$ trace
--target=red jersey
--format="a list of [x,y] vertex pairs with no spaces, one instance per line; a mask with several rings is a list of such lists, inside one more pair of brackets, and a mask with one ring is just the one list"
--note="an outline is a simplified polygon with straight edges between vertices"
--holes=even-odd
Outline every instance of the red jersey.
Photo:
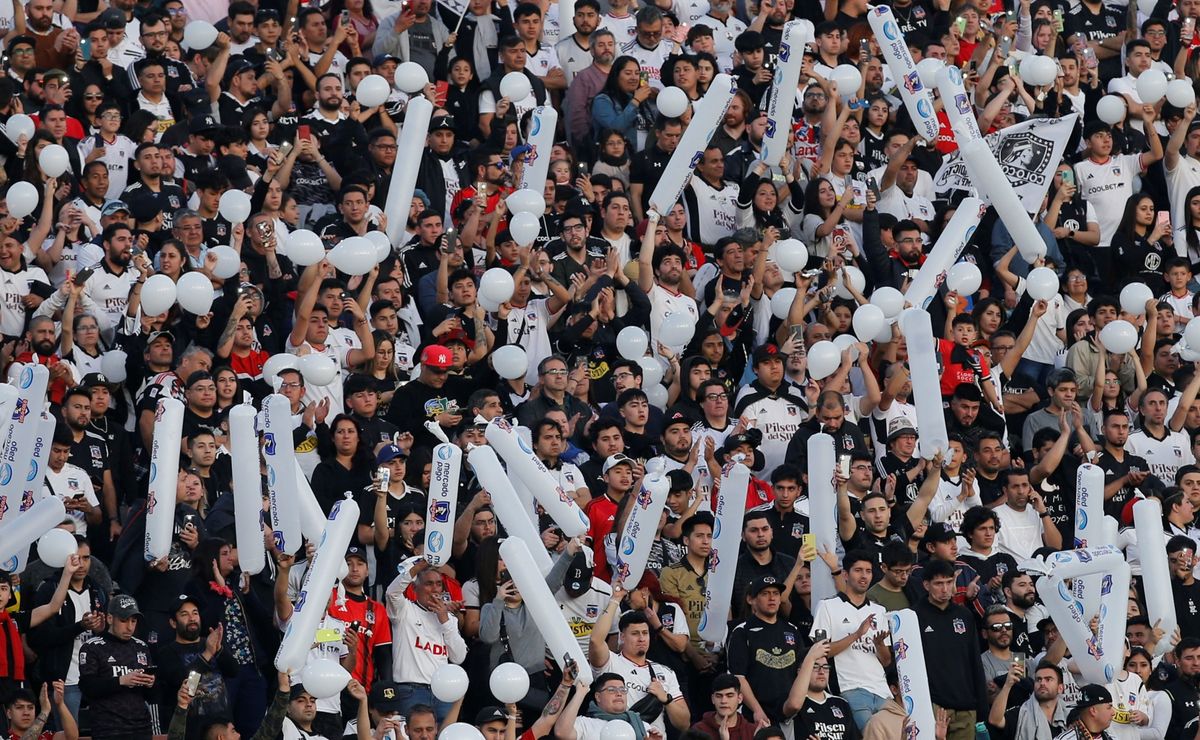
[[366,596],[346,593],[344,605],[338,605],[338,592],[335,588],[328,610],[329,616],[346,624],[346,631],[355,631],[359,639],[354,658],[352,675],[369,693],[372,678],[376,672],[373,663],[376,648],[383,645],[390,645],[392,641],[390,622],[384,604]]
[[237,375],[239,379],[252,381],[261,379],[264,365],[271,355],[261,350],[252,349],[245,357],[241,357],[234,353],[230,353],[230,366]]
[[938,339],[937,350],[940,356],[942,370],[940,390],[943,396],[947,397],[953,394],[958,385],[962,383],[978,384],[981,378],[990,377],[990,369],[988,363],[978,351],[964,348],[949,340]]
[[[769,483],[760,479],[751,476],[747,489],[745,507],[746,511],[774,501],[773,489]],[[715,511],[717,507],[717,498],[718,492],[715,486],[711,495],[711,508]]]
[[605,537],[612,531],[615,524],[615,515],[619,504],[606,494],[590,501],[585,508],[590,524],[588,534],[592,541],[592,548],[594,552],[594,576],[607,583],[611,578],[611,572],[606,560],[605,549],[603,542]]
[[[36,364],[49,366],[62,361],[58,355],[38,355],[32,352],[23,352],[16,357],[14,361],[26,364]],[[61,379],[51,379],[46,393],[54,404],[61,404],[66,391],[74,383]]]

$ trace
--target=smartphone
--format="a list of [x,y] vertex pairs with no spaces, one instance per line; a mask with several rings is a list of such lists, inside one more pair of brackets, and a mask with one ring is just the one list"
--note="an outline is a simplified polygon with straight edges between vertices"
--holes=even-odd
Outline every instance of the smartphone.
[[801,553],[805,552],[814,551],[817,546],[816,535],[813,533],[810,533],[802,535]]
[[504,569],[499,572],[497,579],[497,584],[502,584],[511,581],[511,576],[508,570]]
[[281,61],[281,57],[279,53],[276,49],[272,48],[268,48],[266,54],[266,58],[271,61],[277,62]]
[[838,463],[839,475],[843,478],[848,479],[850,475],[850,470],[851,460],[850,455],[846,454],[838,455]]
[[1064,31],[1064,15],[1062,9],[1060,8],[1053,11],[1053,21],[1056,32],[1061,33]]
[[1157,221],[1159,226],[1169,234],[1171,231],[1170,211],[1159,211],[1157,215]]
[[644,87],[648,85],[649,81],[649,73],[645,71],[642,71],[638,73],[640,78],[639,85],[640,87]]
[[444,249],[447,254],[451,253],[457,244],[457,232],[453,227],[444,231]]
[[584,162],[578,162],[576,166],[579,177],[587,177],[587,164]]
[[435,81],[435,98],[437,106],[445,106],[448,97],[449,85],[448,81]]
[[1098,67],[1098,60],[1094,51],[1090,46],[1085,46],[1085,47],[1082,53],[1084,60],[1084,66],[1089,69],[1094,69]]
[[1195,18],[1189,16],[1184,18],[1181,23],[1181,37],[1186,40],[1190,41],[1194,34],[1195,28]]
[[1068,184],[1075,185],[1075,180],[1073,170],[1068,169],[1063,171],[1061,177],[1063,183]]
[[73,284],[78,285],[84,285],[94,272],[94,268],[88,267],[90,268],[85,268],[79,271],[72,279]]
[[1020,652],[1013,652],[1013,662],[1023,668],[1025,663],[1025,655]]
[[999,53],[1003,56],[1007,56],[1009,53],[1012,39],[1008,36],[1004,36],[1001,40],[999,47]]
[[80,44],[81,58],[85,61],[90,61],[92,57],[91,52],[91,43],[90,39],[81,39]]
[[968,65],[968,69],[969,73],[973,74],[977,73],[978,62],[972,58]]
[[859,62],[862,63],[869,61],[871,59],[869,39],[862,39],[859,46],[860,50]]
[[278,148],[281,154],[286,157],[290,152],[292,148],[291,142],[285,141],[280,144]]
[[98,134],[94,136],[94,144],[95,148],[103,148],[105,145],[102,135]]
[[390,477],[391,473],[389,468],[383,467],[378,469],[377,477],[380,490],[387,491],[390,486]]
[[814,629],[813,634],[814,642],[819,642],[824,641],[828,639],[828,634],[826,630],[822,629]]
[[350,14],[348,10],[342,10],[340,14],[340,26],[347,26],[350,22]]
[[144,249],[138,246],[131,247],[131,257],[137,257],[141,256],[145,253]]
[[964,33],[966,24],[966,19],[962,17],[955,18],[954,24],[957,30],[960,35]]
[[867,183],[868,189],[875,197],[878,202],[881,196],[877,179],[874,177],[869,177]]
[[311,139],[311,129],[310,125],[306,124],[299,124],[298,127],[298,134],[301,139]]
[[187,692],[189,696],[194,697],[196,694],[201,676],[199,672],[195,671],[191,671],[188,675],[186,685]]

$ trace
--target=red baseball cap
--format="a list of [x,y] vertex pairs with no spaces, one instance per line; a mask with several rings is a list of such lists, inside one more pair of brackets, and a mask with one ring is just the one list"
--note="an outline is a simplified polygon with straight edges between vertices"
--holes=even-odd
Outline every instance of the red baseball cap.
[[442,369],[446,369],[452,366],[452,351],[443,345],[429,345],[422,352],[420,361],[422,365]]

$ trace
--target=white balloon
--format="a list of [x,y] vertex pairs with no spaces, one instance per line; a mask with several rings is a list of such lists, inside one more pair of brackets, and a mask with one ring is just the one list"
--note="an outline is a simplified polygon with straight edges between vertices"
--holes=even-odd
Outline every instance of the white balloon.
[[338,270],[351,276],[367,274],[377,264],[378,250],[374,243],[364,237],[349,237],[338,243],[328,254],[329,261]]
[[644,356],[636,360],[642,369],[642,389],[646,390],[653,385],[660,384],[663,378],[663,371],[662,366],[658,363],[656,358],[648,356]]
[[649,345],[649,338],[644,330],[636,326],[625,326],[618,334],[616,342],[618,353],[625,359],[637,361],[644,357]]
[[867,304],[858,307],[853,313],[852,322],[854,333],[860,341],[866,343],[875,339],[887,325],[887,320],[882,310],[878,306]]
[[[831,71],[830,81],[836,83],[837,91],[840,97],[845,100],[857,97],[860,88],[862,84],[862,76],[856,66],[849,64],[840,64]],[[920,68],[918,64],[918,73]]]
[[878,334],[874,338],[877,343],[888,343],[893,341],[893,328],[897,323],[897,319],[893,318],[888,318]]
[[601,729],[600,736],[601,740],[636,740],[636,733],[633,728],[627,721],[618,719],[608,720]]
[[946,282],[948,289],[962,296],[970,296],[980,289],[982,281],[982,275],[977,265],[969,262],[959,262],[951,267],[946,276]]
[[507,73],[501,80],[499,89],[502,96],[514,103],[523,100],[532,93],[532,87],[530,82],[523,72],[518,72]]
[[778,289],[771,297],[770,302],[771,312],[774,317],[782,320],[787,318],[790,312],[791,307],[797,293],[797,289],[793,287],[786,287]]
[[210,48],[218,36],[218,31],[211,23],[201,20],[196,20],[188,23],[185,27],[183,37],[184,46],[191,50],[202,50]]
[[370,230],[363,236],[374,244],[377,250],[377,260],[381,263],[392,255],[392,247],[386,232],[377,230]]
[[351,679],[351,675],[335,660],[328,658],[322,658],[313,661],[305,666],[301,674],[301,681],[306,692],[318,699],[327,699],[337,696],[347,685]]
[[883,312],[886,318],[891,319],[897,318],[903,310],[904,306],[904,298],[902,293],[895,288],[888,286],[883,286],[875,289],[870,299],[870,303],[879,307]]
[[323,354],[311,353],[299,358],[297,365],[307,385],[316,386],[327,386],[337,378],[338,368],[332,359]]
[[1127,285],[1121,290],[1119,298],[1121,310],[1127,313],[1140,316],[1146,314],[1146,303],[1154,298],[1153,292],[1145,283],[1135,282]]
[[397,87],[407,94],[411,95],[421,92],[429,82],[425,69],[418,62],[403,62],[398,66],[394,77]]
[[841,366],[841,350],[831,341],[821,341],[814,344],[808,351],[808,374],[815,380],[821,380],[832,374]]
[[695,334],[695,321],[687,312],[677,311],[664,318],[659,326],[658,339],[664,344],[670,347],[686,346]]
[[525,213],[533,214],[536,218],[544,213],[546,205],[543,193],[526,188],[514,191],[505,200],[508,209],[512,214]]
[[69,557],[76,554],[78,548],[74,535],[61,528],[54,528],[47,532],[38,539],[38,555],[40,560],[48,566],[55,569],[64,567]]
[[149,316],[155,316],[167,312],[175,302],[177,297],[176,285],[167,275],[157,274],[149,277],[143,285],[140,294],[142,314]]
[[101,372],[109,383],[123,383],[127,377],[126,363],[128,358],[124,350],[116,349],[108,351],[102,355],[100,365]]
[[1185,78],[1178,78],[1168,82],[1166,94],[1169,103],[1173,106],[1180,108],[1184,108],[1196,102],[1196,95],[1192,80]]
[[510,234],[515,242],[522,247],[528,246],[534,242],[541,229],[538,215],[527,212],[520,212],[513,215],[508,222],[508,227]]
[[849,351],[850,355],[852,361],[857,361],[860,353],[857,347],[857,338],[852,334],[840,334],[832,340],[834,344],[840,352],[844,352]]
[[68,154],[65,148],[56,144],[50,144],[42,149],[38,156],[38,162],[41,169],[46,176],[56,178],[60,176],[68,170],[70,165]]
[[181,307],[187,312],[197,315],[207,314],[211,308],[214,298],[214,291],[210,279],[201,272],[188,272],[181,276],[176,285],[176,299]]
[[773,258],[783,273],[792,274],[802,271],[806,267],[808,260],[808,254],[807,249],[803,243],[796,239],[786,239],[776,242],[771,248],[773,252]]
[[943,60],[930,57],[931,58],[925,58],[916,64],[916,70],[919,78],[923,86],[930,89],[936,89],[937,73],[946,66]]
[[1194,347],[1200,349],[1200,316],[1189,321],[1184,330],[1184,338],[1189,347]]
[[13,184],[8,190],[6,199],[9,215],[14,218],[22,219],[31,214],[37,207],[39,199],[38,191],[30,182],[20,181]]
[[21,137],[24,137],[27,141],[31,139],[36,130],[36,126],[31,117],[22,113],[18,113],[9,117],[5,123],[5,132],[7,136],[13,144],[18,144]]
[[522,348],[516,345],[505,345],[496,349],[491,355],[493,367],[501,378],[509,380],[524,377],[528,370],[528,356]]
[[1045,267],[1040,267],[1032,269],[1026,278],[1026,293],[1036,300],[1050,300],[1059,292],[1060,284],[1058,276],[1052,269]]
[[689,105],[689,99],[683,90],[674,86],[669,86],[660,91],[655,101],[660,114],[667,118],[674,118],[682,116],[686,111]]
[[478,301],[483,309],[488,312],[494,312],[499,310],[500,306],[500,302],[494,301],[486,296],[481,295],[477,295]]
[[363,108],[370,108],[381,105],[386,102],[392,88],[385,78],[377,74],[365,76],[359,83],[355,90],[355,98]]
[[[851,265],[845,265],[844,270],[850,284],[860,295],[865,291],[866,283],[866,278],[862,271],[858,268]],[[838,297],[850,300],[853,300],[853,295],[842,282],[841,272],[836,276],[837,286],[835,293]]]
[[1043,86],[1053,83],[1057,75],[1057,63],[1045,55],[1026,55],[1020,64],[1020,76],[1023,81],[1033,86]]
[[227,280],[237,275],[240,269],[240,256],[232,247],[225,245],[218,245],[209,250],[209,253],[215,255],[217,262],[213,269],[214,276],[223,280]]
[[435,670],[431,680],[431,689],[434,697],[443,702],[453,703],[465,696],[469,683],[469,678],[462,667],[452,663],[448,663],[439,667]]
[[481,732],[472,725],[464,722],[458,722],[449,725],[442,729],[438,736],[438,740],[483,740],[483,736]]
[[274,387],[274,382],[279,372],[281,372],[286,369],[298,369],[298,356],[285,353],[281,353],[270,356],[264,364],[262,372],[263,379],[269,386]]
[[1110,94],[1101,98],[1097,103],[1096,109],[1097,117],[1104,122],[1111,125],[1115,124],[1121,121],[1125,118],[1127,111],[1126,101],[1120,95]]
[[1108,353],[1123,354],[1133,351],[1138,341],[1138,334],[1136,328],[1127,321],[1119,319],[1108,322],[1100,332],[1100,339]]
[[1152,68],[1143,72],[1136,79],[1135,88],[1143,104],[1150,105],[1156,104],[1167,93],[1167,78],[1163,72]]
[[519,663],[508,662],[497,665],[492,671],[489,681],[489,687],[494,698],[502,704],[514,704],[520,702],[528,694],[530,686],[530,676]]
[[221,216],[232,224],[244,223],[250,215],[251,209],[251,199],[245,192],[235,189],[229,189],[221,195],[219,203],[219,212]]
[[512,297],[515,287],[513,275],[503,268],[491,268],[485,272],[480,281],[479,293],[498,303],[506,302]]
[[646,392],[649,404],[661,410],[665,410],[669,398],[667,388],[660,383],[647,387]]
[[326,256],[326,250],[323,242],[318,235],[309,230],[299,229],[289,233],[286,238],[287,257],[294,264],[301,267],[305,267],[317,263]]

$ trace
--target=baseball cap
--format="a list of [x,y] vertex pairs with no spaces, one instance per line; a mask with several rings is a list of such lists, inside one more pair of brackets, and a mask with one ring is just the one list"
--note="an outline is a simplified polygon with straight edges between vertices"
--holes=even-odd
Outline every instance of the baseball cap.
[[692,418],[682,408],[668,409],[664,417],[662,425],[664,432],[673,425],[682,424],[690,428],[694,422]]
[[444,115],[432,118],[429,127],[429,132],[440,130],[449,130],[453,131],[455,128],[455,121],[452,116]]
[[367,563],[367,555],[365,549],[361,546],[356,544],[352,544],[346,549],[345,558],[348,559],[352,557],[356,557]]
[[422,352],[420,362],[423,365],[434,368],[446,369],[452,366],[452,353],[446,346],[434,344],[426,347]]
[[778,590],[782,593],[782,584],[774,576],[768,575],[756,577],[752,580],[747,588],[747,594],[752,597],[756,596],[764,590],[768,588],[774,588]]
[[215,116],[210,114],[206,115],[198,116],[191,121],[188,128],[188,133],[194,135],[206,133],[218,129],[220,125]]
[[489,723],[499,721],[508,723],[508,715],[502,708],[495,706],[489,706],[480,710],[475,719],[475,726],[480,727]]
[[784,357],[780,352],[777,346],[771,343],[767,343],[755,349],[752,356],[752,364],[755,365],[771,360],[776,360],[783,361]]
[[150,334],[147,339],[146,344],[148,346],[161,337],[165,337],[173,343],[175,338],[172,332],[165,330],[158,331],[155,331]]
[[563,588],[570,597],[577,598],[591,589],[594,565],[594,557],[591,549],[583,545],[572,558],[568,566],[564,581]]
[[1113,700],[1111,694],[1107,688],[1098,684],[1087,684],[1079,688],[1080,694],[1075,707],[1077,711],[1081,711],[1090,707],[1103,704],[1111,704]]
[[401,712],[404,708],[403,703],[399,697],[398,684],[388,681],[380,681],[373,684],[370,695],[370,707],[385,715]]
[[80,386],[88,389],[99,386],[103,386],[108,387],[117,384],[109,382],[103,373],[96,372],[89,373],[83,377]]
[[890,443],[901,436],[908,435],[917,436],[917,431],[910,420],[905,417],[896,417],[889,422],[888,427],[887,442]]
[[[124,12],[117,8],[110,8],[104,12],[97,18],[97,22],[107,29],[113,30],[125,28],[127,23]],[[16,38],[10,44],[10,49],[13,44],[18,43]],[[29,37],[17,37],[18,39]]]
[[280,15],[278,11],[272,8],[263,8],[261,7],[256,11],[254,23],[257,25],[273,20],[279,23],[280,19]]
[[198,370],[189,375],[185,382],[185,389],[189,390],[198,383],[207,380],[213,380],[213,376],[209,372],[202,370]]
[[110,216],[114,215],[118,212],[123,211],[127,214],[131,214],[131,209],[129,205],[121,200],[117,199],[107,201],[104,205],[101,211],[101,216]]
[[948,524],[944,522],[934,522],[928,526],[925,533],[922,538],[921,543],[922,547],[927,544],[931,544],[955,540],[957,537],[957,532]]
[[389,61],[400,62],[399,58],[393,55],[385,53],[374,55],[372,62],[372,67],[377,67]]
[[394,444],[388,444],[381,448],[377,454],[377,464],[381,465],[398,458],[404,459],[408,459],[408,454]]
[[136,601],[131,595],[121,595],[113,597],[108,607],[108,614],[117,618],[126,619],[136,616],[143,616]]
[[[17,35],[9,42],[8,47],[10,50],[14,47],[20,44],[25,44],[31,46],[36,47],[36,41],[32,36],[26,35]],[[121,17],[121,27],[124,27],[124,19],[122,14]],[[122,12],[114,9],[118,15]],[[107,14],[113,11],[106,11]]]
[[621,453],[617,453],[608,457],[605,461],[602,467],[602,475],[607,473],[613,468],[621,464],[627,464],[632,467],[634,464],[632,459]]

